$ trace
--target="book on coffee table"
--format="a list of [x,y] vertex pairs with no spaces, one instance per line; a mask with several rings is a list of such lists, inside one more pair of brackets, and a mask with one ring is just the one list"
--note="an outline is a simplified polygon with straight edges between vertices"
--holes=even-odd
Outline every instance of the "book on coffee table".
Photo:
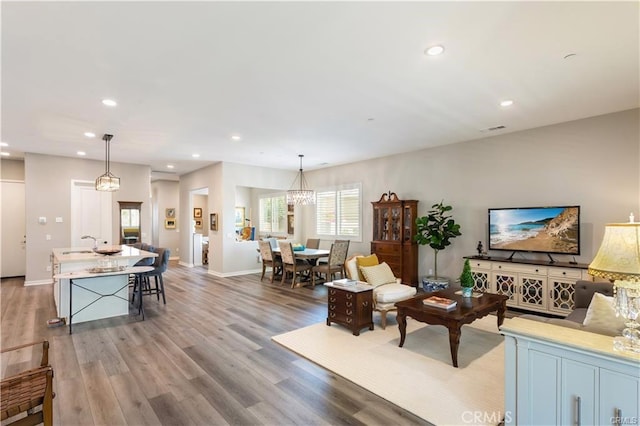
[[430,296],[430,297],[423,299],[423,304],[427,306],[448,310],[454,309],[457,305],[457,301],[442,297],[438,296]]

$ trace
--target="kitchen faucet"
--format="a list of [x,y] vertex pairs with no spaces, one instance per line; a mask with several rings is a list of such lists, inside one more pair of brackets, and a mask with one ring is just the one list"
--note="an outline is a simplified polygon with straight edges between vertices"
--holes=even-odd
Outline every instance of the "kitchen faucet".
[[96,238],[89,235],[85,235],[80,238],[82,239],[93,239],[94,241],[94,246],[93,248],[94,250],[98,248],[97,240]]

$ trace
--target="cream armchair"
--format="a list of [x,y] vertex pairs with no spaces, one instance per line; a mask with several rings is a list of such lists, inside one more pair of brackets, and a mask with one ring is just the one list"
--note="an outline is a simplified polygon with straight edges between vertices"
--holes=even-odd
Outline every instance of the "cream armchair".
[[[374,283],[373,298],[374,310],[380,312],[381,318],[381,325],[382,329],[386,329],[386,316],[387,312],[396,310],[395,303],[413,297],[417,291],[415,287],[403,284],[400,278],[395,278],[395,282],[391,282],[380,284]],[[357,261],[357,257],[365,257],[362,255],[355,255],[348,258],[345,263],[346,274],[348,278],[362,281],[359,277]]]

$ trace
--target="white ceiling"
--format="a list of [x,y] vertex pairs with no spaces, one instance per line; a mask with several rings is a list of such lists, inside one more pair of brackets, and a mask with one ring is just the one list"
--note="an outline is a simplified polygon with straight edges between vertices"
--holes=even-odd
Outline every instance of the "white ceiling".
[[[167,164],[173,164],[177,175],[220,161],[296,170],[299,163],[297,154],[305,154],[304,169],[312,169],[479,138],[640,107],[639,2],[179,2],[1,2],[2,23],[2,139],[15,159],[22,151],[74,157],[79,149],[87,152],[86,158],[104,160],[103,132],[113,134],[111,161],[151,165],[152,170],[168,172]],[[435,43],[445,45],[445,54],[430,58],[422,52]],[[102,106],[101,99],[112,98],[120,104],[115,109]],[[508,108],[498,106],[503,99],[514,99],[514,105]],[[486,128],[504,124],[506,129],[487,133]],[[82,136],[86,130],[98,134],[94,140]],[[231,141],[231,135],[241,135],[242,141]]]

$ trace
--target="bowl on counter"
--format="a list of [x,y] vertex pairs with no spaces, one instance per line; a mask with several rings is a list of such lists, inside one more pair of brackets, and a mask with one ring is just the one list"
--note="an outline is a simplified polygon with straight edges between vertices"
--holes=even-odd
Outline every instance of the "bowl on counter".
[[111,247],[106,247],[104,248],[98,248],[93,250],[95,253],[108,256],[119,254],[122,250],[121,248]]

